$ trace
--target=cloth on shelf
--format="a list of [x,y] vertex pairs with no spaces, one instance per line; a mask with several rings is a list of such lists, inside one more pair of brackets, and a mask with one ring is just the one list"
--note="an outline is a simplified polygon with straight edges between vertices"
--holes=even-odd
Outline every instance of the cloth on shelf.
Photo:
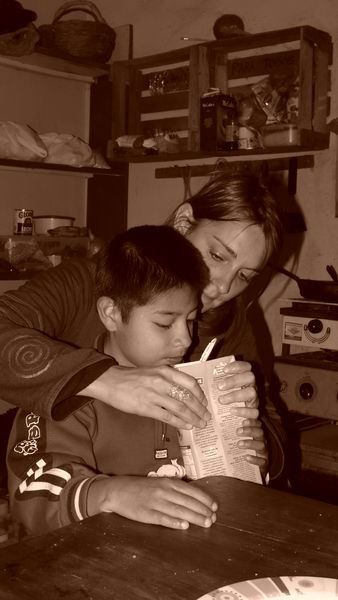
[[1,10],[0,31],[0,35],[13,32],[25,27],[37,19],[37,14],[33,11],[25,8],[16,0],[1,0]]

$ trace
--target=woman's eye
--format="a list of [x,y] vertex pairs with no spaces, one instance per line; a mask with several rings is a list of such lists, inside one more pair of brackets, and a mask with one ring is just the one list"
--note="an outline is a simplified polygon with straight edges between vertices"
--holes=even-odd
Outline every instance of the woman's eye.
[[155,325],[161,328],[166,329],[170,329],[172,325],[171,323],[169,324],[155,323]]
[[219,262],[223,262],[224,261],[224,257],[217,253],[212,251],[210,251],[210,255],[212,259]]
[[239,278],[246,283],[250,283],[253,278],[253,277],[243,272],[239,272]]

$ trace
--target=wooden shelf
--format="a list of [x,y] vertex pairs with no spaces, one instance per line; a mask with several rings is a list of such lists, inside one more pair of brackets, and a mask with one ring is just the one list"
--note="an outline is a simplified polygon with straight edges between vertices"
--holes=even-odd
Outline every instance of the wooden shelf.
[[243,172],[247,167],[254,168],[262,168],[263,163],[267,164],[269,171],[289,171],[289,179],[295,177],[294,189],[296,184],[296,175],[297,169],[304,168],[312,168],[314,165],[314,159],[313,155],[300,155],[296,156],[284,157],[255,160],[233,160],[229,161],[225,160],[220,160],[212,164],[175,165],[166,167],[155,168],[155,178],[159,179],[180,178],[189,175],[189,177],[198,177],[207,176],[214,172],[217,167],[225,166],[233,172]]
[[[9,259],[10,250],[7,243],[9,241],[13,244],[13,248],[20,245],[24,247],[27,243],[28,248],[32,248],[32,254],[39,249],[46,258],[55,255],[61,256],[63,261],[72,258],[80,258],[88,255],[88,251],[90,246],[90,240],[88,235],[68,236],[43,234],[25,235],[10,234],[8,235],[0,235],[0,280],[4,281],[23,280],[27,280],[32,278],[43,271],[48,270],[47,268],[20,270],[15,264],[11,267]],[[51,262],[49,268],[54,268]],[[26,260],[30,260],[29,256]]]
[[310,156],[326,148],[321,147],[313,148],[303,147],[294,145],[290,146],[276,147],[272,149],[264,149],[260,148],[255,150],[221,151],[200,152],[188,151],[177,153],[142,154],[138,155],[131,154],[117,153],[107,158],[108,163],[113,166],[115,162],[126,163],[137,163],[142,162],[146,163],[157,162],[168,162],[196,160],[211,158],[220,159],[240,160],[241,161],[256,159],[265,160],[269,160],[277,158],[280,156],[289,157],[301,156],[306,155]]
[[[292,152],[290,147],[274,148],[275,151],[259,149],[260,150],[229,152],[217,152],[211,153],[190,151],[178,154],[171,154],[145,155],[140,156],[134,155],[119,155],[119,169],[123,164],[134,163],[150,163],[171,162],[171,165],[155,168],[155,179],[163,179],[209,176],[216,168],[228,168],[232,172],[242,172],[246,169],[245,164],[250,169],[262,170],[264,162],[268,167],[268,171],[288,171],[288,191],[291,196],[296,194],[297,186],[297,169],[314,168],[314,153],[318,151],[306,149],[296,146],[292,146]],[[215,159],[214,163],[204,163],[196,164],[195,160],[211,159]],[[184,159],[185,164],[174,164]],[[114,166],[114,161],[110,157],[109,163]],[[218,164],[223,162],[223,167]]]
[[90,83],[98,77],[102,75],[109,75],[110,66],[105,65],[87,64],[75,61],[70,61],[42,50],[40,50],[29,55],[18,57],[14,56],[0,55],[0,65],[20,70],[22,70],[58,77],[82,81]]
[[[70,117],[63,118],[63,112],[68,113],[64,105],[60,115],[61,122],[57,129],[62,129],[62,122],[68,123],[75,106],[73,96],[66,93],[69,85],[78,91],[79,97],[83,99],[83,122],[81,117],[79,130],[91,148],[96,149],[104,156],[108,139],[111,135],[111,124],[113,111],[111,73],[112,63],[116,60],[132,59],[133,37],[133,29],[131,24],[114,27],[116,35],[115,46],[110,63],[92,63],[76,58],[68,58],[50,50],[36,46],[34,52],[28,55],[19,57],[0,54],[0,67],[2,72],[10,82],[9,88],[1,91],[9,96],[6,106],[10,106],[10,94],[16,97],[14,113],[10,110],[7,116],[21,122],[17,115],[20,102],[25,103],[25,90],[28,84],[32,89],[32,104],[36,95],[41,100],[40,88],[45,89],[52,85],[62,86],[71,105]],[[94,235],[104,240],[109,240],[116,234],[125,229],[127,220],[128,165],[116,161],[107,169],[74,166],[33,161],[0,159],[0,173],[6,187],[18,183],[23,189],[27,181],[28,197],[41,176],[45,176],[41,184],[42,191],[45,185],[56,185],[55,193],[65,190],[62,207],[67,199],[69,190],[69,202],[74,197],[79,204],[78,217],[82,221],[86,212],[85,222]],[[4,264],[0,273],[1,281],[25,280],[35,276],[37,272],[8,272]],[[37,205],[40,206],[40,197],[42,193],[37,185]],[[30,112],[23,111],[24,123],[29,117]],[[6,195],[2,194],[2,204],[7,205]],[[49,200],[47,195],[45,212],[48,213]],[[44,130],[48,129],[45,125],[47,118],[42,121]],[[77,185],[73,178],[81,178]]]
[[[16,69],[39,73],[56,77],[76,80],[91,83],[99,77],[103,75],[110,76],[111,64],[91,63],[85,60],[77,59],[70,60],[55,51],[36,46],[33,53],[21,57],[4,55],[0,55],[0,65]],[[115,47],[112,58],[114,60],[131,59],[132,55],[133,34],[132,25],[122,25],[114,28],[116,35]]]
[[81,176],[87,178],[93,177],[95,175],[111,176],[120,177],[121,175],[112,168],[108,169],[101,168],[81,167],[75,167],[67,165],[41,162],[0,159],[0,169],[13,170],[33,170],[39,172],[50,172],[68,174],[75,176]]

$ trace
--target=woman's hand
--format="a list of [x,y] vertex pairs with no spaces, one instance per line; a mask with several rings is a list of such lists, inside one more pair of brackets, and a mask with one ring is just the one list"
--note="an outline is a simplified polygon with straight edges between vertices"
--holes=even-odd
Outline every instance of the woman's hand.
[[[268,471],[268,453],[267,446],[261,422],[258,420],[259,412],[258,408],[259,402],[255,385],[255,378],[250,363],[242,361],[235,361],[224,366],[224,378],[219,384],[219,389],[225,393],[219,397],[219,401],[223,404],[231,404],[231,413],[244,418],[241,428],[237,428],[237,435],[246,438],[239,441],[237,446],[250,450],[254,450],[255,454],[248,454],[245,459],[250,463],[258,465],[264,480]],[[244,406],[236,406],[235,403],[244,403]]]
[[115,476],[95,480],[89,488],[87,504],[89,516],[101,512],[113,512],[130,519],[145,523],[150,523],[176,529],[187,529],[190,524],[208,528],[215,522],[216,518],[217,505],[208,493],[196,486],[191,486],[186,482],[176,478],[159,477]]
[[239,440],[238,445],[240,448],[244,448],[250,450],[254,450],[256,454],[250,454],[246,455],[246,460],[252,464],[257,465],[260,469],[263,480],[265,480],[268,470],[268,449],[261,422],[256,419],[244,419],[241,427],[237,429],[237,436],[248,438]]
[[[258,418],[258,401],[255,384],[255,377],[250,363],[243,361],[234,361],[224,366],[223,370],[224,374],[224,378],[218,383],[218,389],[225,393],[219,396],[219,402],[222,404],[245,403],[247,407],[234,413],[247,418]],[[252,409],[249,412],[245,409]]]
[[[79,394],[98,399],[115,408],[125,412],[153,418],[177,428],[190,429],[194,427],[204,427],[211,416],[206,407],[207,402],[201,387],[193,377],[168,366],[163,366],[151,368],[132,368],[112,366],[93,382],[83,389]],[[177,387],[182,389],[181,394],[177,394]]]

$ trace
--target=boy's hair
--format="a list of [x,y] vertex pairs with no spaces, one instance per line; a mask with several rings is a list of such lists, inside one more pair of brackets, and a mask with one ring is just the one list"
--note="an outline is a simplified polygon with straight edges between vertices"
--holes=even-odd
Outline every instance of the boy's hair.
[[96,275],[96,289],[98,296],[107,296],[113,299],[120,311],[123,321],[127,323],[132,307],[137,306],[143,306],[156,296],[172,289],[186,285],[195,290],[199,297],[209,281],[209,273],[201,254],[185,237],[170,226],[145,225],[132,228],[114,237],[100,253],[98,259]]

